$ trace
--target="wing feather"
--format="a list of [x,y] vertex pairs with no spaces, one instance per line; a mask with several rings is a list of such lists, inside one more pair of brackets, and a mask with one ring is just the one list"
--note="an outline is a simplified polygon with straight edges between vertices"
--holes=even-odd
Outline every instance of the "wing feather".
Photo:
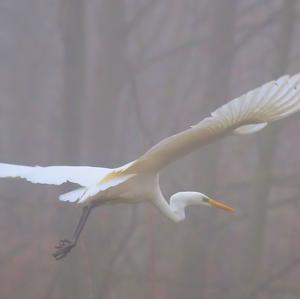
[[216,139],[233,133],[240,134],[246,134],[253,133],[262,129],[270,122],[284,118],[300,110],[300,73],[291,77],[287,75],[281,77],[275,81],[269,82],[260,87],[250,91],[215,110],[211,115],[189,129],[178,134],[169,137],[163,140],[149,150],[127,169],[127,172],[148,171],[158,171],[163,167],[180,157],[187,154],[200,146],[204,145]]
[[81,185],[86,187],[95,184],[109,174],[113,170],[106,168],[97,167],[79,166],[52,166],[44,167],[36,166],[32,167],[28,166],[17,165],[0,163],[0,178],[8,177],[21,178],[25,179],[33,183],[47,184],[60,185],[66,182],[70,182]]

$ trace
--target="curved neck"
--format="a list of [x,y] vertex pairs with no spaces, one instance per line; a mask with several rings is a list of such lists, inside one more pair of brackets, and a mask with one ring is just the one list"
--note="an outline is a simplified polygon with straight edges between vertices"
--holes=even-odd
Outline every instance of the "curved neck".
[[203,196],[201,193],[195,192],[180,192],[173,195],[170,199],[170,204],[168,204],[168,203],[162,194],[159,189],[159,191],[156,197],[155,204],[163,214],[173,221],[177,222],[181,221],[185,219],[185,208],[190,205],[204,205],[203,200]]

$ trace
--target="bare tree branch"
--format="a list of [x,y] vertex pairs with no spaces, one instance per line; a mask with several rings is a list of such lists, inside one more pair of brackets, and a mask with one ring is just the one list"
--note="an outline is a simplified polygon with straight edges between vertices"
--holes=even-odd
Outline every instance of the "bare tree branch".
[[285,266],[279,270],[275,273],[271,275],[264,281],[258,284],[255,288],[255,289],[250,292],[245,298],[246,299],[252,299],[256,298],[262,293],[268,290],[271,286],[274,283],[283,277],[287,275],[299,267],[300,263],[300,257],[296,257],[298,258],[295,258]]
[[[153,57],[149,59],[139,66],[137,73],[140,73],[144,71],[148,68],[167,59],[171,59],[183,54],[188,55],[188,51],[198,47],[202,42],[196,39],[193,39],[188,41],[181,45],[175,47],[159,55]],[[275,21],[278,14],[278,12],[275,12],[269,16],[265,21],[261,23],[256,25],[249,31],[230,49],[227,51],[230,52],[235,51],[246,45],[246,44],[252,40],[252,38],[256,36],[258,32],[264,29],[273,22]],[[228,54],[227,52],[223,55],[225,56]]]
[[140,24],[147,15],[147,14],[151,13],[151,11],[155,6],[155,5],[161,1],[158,0],[148,0],[148,2],[141,8],[133,19],[128,25],[126,31],[127,31],[127,35],[131,34],[131,33],[134,29],[139,27]]
[[[249,213],[245,213],[241,212],[241,213],[233,217],[229,217],[229,218],[217,224],[213,229],[214,233],[215,231],[219,233],[223,232],[224,229],[228,228],[228,226],[232,225],[236,225],[241,222],[246,220],[251,216]],[[269,203],[267,207],[268,213],[275,209],[281,208],[288,205],[296,205],[300,203],[300,194],[296,194],[292,196],[284,199],[282,199],[272,203]]]
[[107,264],[106,269],[102,272],[106,274],[100,285],[97,293],[99,298],[106,298],[109,291],[111,277],[113,272],[114,266],[114,265],[117,261],[119,256],[122,254],[130,240],[130,239],[133,234],[136,227],[137,221],[137,211],[135,206],[132,211],[132,214],[130,218],[130,223],[123,237],[119,243],[119,245],[115,251],[110,255],[110,259],[108,263]]
[[[284,187],[291,186],[298,188],[299,186],[300,174],[296,173],[295,174],[291,174],[282,176],[276,176],[274,175],[269,178],[271,184],[276,185],[283,185]],[[257,178],[253,177],[244,181],[237,181],[229,183],[224,186],[225,191],[230,191],[235,190],[235,191],[239,190],[243,191],[246,189],[252,188],[255,186]],[[259,176],[259,180],[265,180],[265,178],[261,176]]]

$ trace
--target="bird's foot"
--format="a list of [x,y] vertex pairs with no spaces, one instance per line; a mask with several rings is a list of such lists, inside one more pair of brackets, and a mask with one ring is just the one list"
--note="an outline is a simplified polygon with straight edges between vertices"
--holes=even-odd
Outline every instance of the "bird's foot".
[[57,249],[53,256],[56,260],[59,260],[63,258],[70,252],[73,247],[75,247],[76,243],[76,242],[72,240],[72,241],[66,239],[62,240],[61,240],[57,246],[54,247]]

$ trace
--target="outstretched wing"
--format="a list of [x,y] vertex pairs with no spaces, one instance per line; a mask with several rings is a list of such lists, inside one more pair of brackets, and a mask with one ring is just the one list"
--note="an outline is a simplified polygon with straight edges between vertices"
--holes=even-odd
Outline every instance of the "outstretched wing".
[[270,122],[286,117],[300,110],[300,73],[291,77],[287,75],[282,77],[275,81],[272,81],[233,100],[216,110],[208,117],[191,128],[176,135],[171,136],[163,140],[148,151],[135,162],[128,170],[133,172],[138,171],[157,171],[171,162],[203,145],[223,136],[233,133],[240,134],[246,134],[253,133],[262,129]]
[[25,179],[33,183],[47,184],[60,185],[66,182],[71,182],[86,187],[95,184],[100,181],[110,173],[112,172],[112,169],[98,167],[78,166],[50,166],[46,167],[34,166],[34,167],[18,165],[0,163],[0,178],[8,177],[21,178]]
[[59,198],[60,201],[66,201],[71,202],[84,203],[92,197],[101,192],[106,191],[109,189],[121,184],[125,182],[129,179],[134,176],[134,174],[130,174],[128,175],[120,176],[106,181],[106,182],[101,183],[101,181],[96,184],[94,184],[89,187],[76,189],[64,194],[60,195]]

